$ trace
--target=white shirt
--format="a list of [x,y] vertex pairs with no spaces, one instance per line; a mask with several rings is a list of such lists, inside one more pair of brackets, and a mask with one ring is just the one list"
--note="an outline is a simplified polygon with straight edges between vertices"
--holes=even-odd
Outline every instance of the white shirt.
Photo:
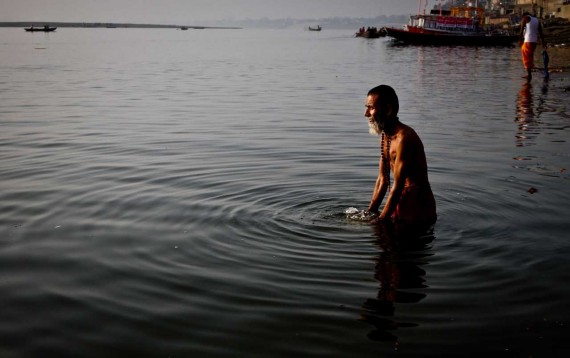
[[525,27],[524,36],[524,42],[532,42],[537,43],[538,41],[538,36],[539,20],[535,17],[529,16],[530,20],[530,21],[526,23]]

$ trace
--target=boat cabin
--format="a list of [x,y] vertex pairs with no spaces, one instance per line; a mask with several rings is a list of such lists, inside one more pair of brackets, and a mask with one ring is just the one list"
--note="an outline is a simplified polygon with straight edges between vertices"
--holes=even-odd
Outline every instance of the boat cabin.
[[455,31],[477,31],[484,18],[484,8],[476,7],[454,7],[449,10],[432,10],[429,15],[412,15],[409,20],[408,29],[413,28],[418,28],[430,30]]

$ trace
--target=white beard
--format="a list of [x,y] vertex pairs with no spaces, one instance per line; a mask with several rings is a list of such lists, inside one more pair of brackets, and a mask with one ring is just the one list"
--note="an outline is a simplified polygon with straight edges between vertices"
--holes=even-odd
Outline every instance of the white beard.
[[372,135],[378,136],[381,134],[382,130],[381,126],[379,125],[377,121],[373,120],[372,123],[369,120],[369,133]]

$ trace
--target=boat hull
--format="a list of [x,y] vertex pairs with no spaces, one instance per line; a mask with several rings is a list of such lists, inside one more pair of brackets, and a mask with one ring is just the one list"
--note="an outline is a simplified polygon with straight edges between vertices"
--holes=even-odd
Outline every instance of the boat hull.
[[25,28],[25,31],[30,32],[52,32],[56,30],[57,28],[58,27],[43,28],[39,27],[37,28]]
[[367,31],[365,32],[357,32],[355,35],[355,37],[371,38],[376,38],[385,37],[386,35],[386,33],[382,31],[372,32]]
[[356,32],[355,37],[372,38],[377,38],[381,37],[381,35],[377,33],[373,34],[368,32],[363,32],[365,33],[357,33]]
[[476,34],[465,34],[425,32],[419,32],[390,28],[386,28],[387,35],[397,40],[406,44],[419,45],[442,45],[465,46],[511,46],[517,41],[518,37],[517,35],[498,35]]

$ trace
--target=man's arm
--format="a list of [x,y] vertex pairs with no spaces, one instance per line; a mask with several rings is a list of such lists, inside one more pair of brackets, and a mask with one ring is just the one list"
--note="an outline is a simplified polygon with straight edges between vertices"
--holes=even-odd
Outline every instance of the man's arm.
[[380,205],[386,193],[388,185],[387,186],[388,181],[387,180],[386,175],[383,170],[384,164],[384,156],[381,156],[379,163],[379,173],[375,185],[370,203],[367,211],[371,213],[377,214]]
[[543,28],[540,22],[539,21],[538,30],[539,36],[541,40],[542,46],[544,48],[546,48],[547,45],[545,40],[543,32]]
[[524,36],[524,32],[525,26],[528,20],[527,21],[528,15],[527,17],[526,15],[522,17],[521,22],[519,34],[519,45],[522,45]]
[[408,171],[412,156],[413,148],[409,148],[412,144],[408,136],[404,136],[396,150],[396,155],[394,169],[394,182],[384,207],[379,218],[381,220],[389,220],[394,212],[400,200],[401,194],[405,185],[406,174]]

